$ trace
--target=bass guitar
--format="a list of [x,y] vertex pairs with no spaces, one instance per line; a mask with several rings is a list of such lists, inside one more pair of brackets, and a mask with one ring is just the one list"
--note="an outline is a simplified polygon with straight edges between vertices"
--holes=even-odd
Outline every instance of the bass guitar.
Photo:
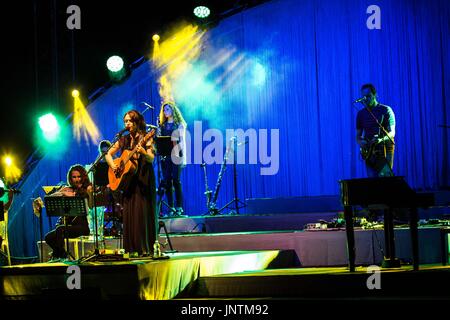
[[108,170],[109,186],[112,191],[122,190],[122,191],[126,190],[130,182],[132,177],[136,174],[138,166],[136,158],[132,157],[136,154],[138,146],[143,146],[154,136],[156,131],[153,129],[144,136],[140,140],[132,150],[124,150],[119,158],[113,160],[116,165],[118,169],[114,171],[111,167]]

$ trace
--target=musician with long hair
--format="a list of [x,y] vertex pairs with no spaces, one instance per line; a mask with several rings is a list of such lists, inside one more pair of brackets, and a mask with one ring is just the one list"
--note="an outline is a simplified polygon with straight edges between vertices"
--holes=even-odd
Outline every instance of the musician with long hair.
[[[163,157],[161,160],[161,164],[163,179],[161,184],[165,192],[168,204],[178,216],[182,215],[184,212],[182,207],[183,203],[182,187],[180,178],[182,169],[186,164],[186,151],[185,143],[186,129],[187,125],[178,107],[172,102],[164,102],[162,105],[160,110],[158,126],[160,131],[159,134],[163,136],[172,136],[173,147],[171,157]],[[175,208],[174,205],[173,190],[174,188],[175,196]]]
[[127,182],[126,186],[123,191],[123,237],[124,249],[132,255],[147,256],[152,254],[153,245],[157,237],[156,222],[156,194],[155,177],[152,163],[154,159],[154,143],[152,137],[145,142],[146,130],[146,124],[143,115],[134,109],[125,113],[123,119],[125,128],[130,134],[123,136],[114,144],[105,157],[107,162],[111,169],[117,172],[119,169],[113,160],[112,156],[120,150],[123,154],[126,150],[130,151],[136,149],[131,161],[137,166],[137,171]]
[[[67,253],[65,249],[64,240],[66,238],[76,238],[80,236],[87,236],[90,232],[88,222],[86,216],[78,216],[74,217],[67,217],[66,226],[63,222],[63,220],[58,221],[56,228],[45,235],[45,241],[52,249],[52,261],[55,261],[67,258]],[[52,196],[79,196],[87,198],[90,209],[93,205],[92,200],[92,185],[89,179],[87,172],[83,166],[79,164],[71,166],[67,174],[67,182],[68,186],[64,187],[60,190],[52,194]]]

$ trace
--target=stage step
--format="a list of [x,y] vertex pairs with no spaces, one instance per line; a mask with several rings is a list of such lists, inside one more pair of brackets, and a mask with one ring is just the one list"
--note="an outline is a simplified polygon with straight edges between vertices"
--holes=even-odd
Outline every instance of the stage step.
[[192,287],[179,298],[190,299],[217,299],[230,297],[237,298],[262,298],[266,299],[275,298],[318,299],[362,299],[411,298],[446,299],[450,298],[450,267],[423,265],[419,271],[412,271],[412,267],[403,267],[399,269],[379,269],[381,290],[370,290],[367,286],[367,280],[373,273],[362,267],[358,268],[355,273],[350,273],[347,268],[297,268],[255,271],[205,277],[200,277]]

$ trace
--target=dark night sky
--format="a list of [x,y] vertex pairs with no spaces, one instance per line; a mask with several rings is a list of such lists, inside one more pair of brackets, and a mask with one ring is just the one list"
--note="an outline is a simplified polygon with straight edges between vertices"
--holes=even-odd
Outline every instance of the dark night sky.
[[[193,0],[183,1],[139,1],[133,0],[117,2],[102,0],[89,1],[85,0],[29,0],[12,3],[9,7],[9,11],[3,11],[0,28],[2,35],[2,65],[5,70],[1,84],[1,115],[2,123],[0,141],[0,155],[12,153],[21,166],[34,149],[32,133],[37,123],[37,116],[51,109],[64,116],[70,114],[72,106],[70,94],[73,87],[79,88],[86,101],[89,95],[109,81],[105,64],[108,57],[114,54],[120,54],[128,65],[142,56],[147,56],[151,49],[151,36],[155,33],[163,34],[180,20],[192,19]],[[81,10],[81,30],[67,30],[66,21],[69,16],[65,11],[70,4],[77,4]],[[218,12],[223,12],[235,6],[241,5],[243,1],[223,1],[217,0],[211,6]]]

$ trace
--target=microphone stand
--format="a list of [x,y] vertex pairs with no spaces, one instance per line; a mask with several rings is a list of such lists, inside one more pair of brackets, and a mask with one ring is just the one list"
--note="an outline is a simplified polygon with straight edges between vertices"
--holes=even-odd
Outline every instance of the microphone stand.
[[118,133],[115,137],[108,148],[107,151],[99,155],[90,168],[87,173],[89,175],[92,171],[93,175],[93,197],[94,217],[95,239],[94,244],[95,248],[94,250],[94,254],[88,257],[81,259],[81,262],[86,262],[90,260],[94,260],[95,261],[101,256],[99,251],[98,240],[98,221],[97,214],[96,191],[95,174],[96,168],[98,164],[106,155],[109,151],[115,144],[119,140],[123,133]]

